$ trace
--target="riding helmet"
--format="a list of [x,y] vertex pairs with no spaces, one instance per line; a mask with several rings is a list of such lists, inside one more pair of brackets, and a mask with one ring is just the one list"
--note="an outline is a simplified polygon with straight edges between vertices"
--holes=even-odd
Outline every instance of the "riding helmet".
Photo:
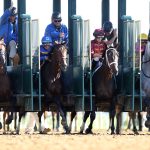
[[52,17],[52,19],[62,19],[61,16],[60,12],[53,12]]
[[93,36],[98,37],[104,37],[104,31],[101,29],[95,29],[94,33],[93,31]]
[[17,11],[16,7],[13,7],[11,10],[11,16],[16,16],[17,15]]
[[113,27],[112,23],[110,21],[106,21],[103,25],[104,32],[110,32]]
[[41,39],[43,40],[41,41],[43,45],[45,44],[50,45],[52,42],[52,38],[49,36],[45,36]]

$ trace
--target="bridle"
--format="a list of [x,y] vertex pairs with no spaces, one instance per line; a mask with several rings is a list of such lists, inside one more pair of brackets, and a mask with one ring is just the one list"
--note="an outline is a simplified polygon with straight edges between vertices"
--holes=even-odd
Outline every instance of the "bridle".
[[114,60],[116,59],[113,60],[115,61],[109,62],[108,56],[108,52],[111,51],[113,51],[113,55],[117,55],[118,56],[119,55],[116,49],[114,48],[108,48],[105,53],[106,63],[111,71],[112,75],[113,73],[111,66],[111,65],[115,64],[118,65],[118,62]]

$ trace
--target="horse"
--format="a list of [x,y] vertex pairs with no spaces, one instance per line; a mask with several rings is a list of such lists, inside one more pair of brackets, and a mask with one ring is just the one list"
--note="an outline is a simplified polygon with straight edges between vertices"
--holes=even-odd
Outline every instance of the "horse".
[[9,114],[6,120],[5,119],[5,124],[10,124],[12,122],[13,118],[14,105],[13,101],[14,103],[13,93],[11,89],[11,84],[10,79],[7,73],[6,60],[6,49],[4,44],[0,43],[0,103],[3,103],[3,106],[2,106],[6,111],[10,111],[10,116]]
[[143,103],[146,108],[147,115],[146,116],[147,120],[145,122],[145,126],[148,128],[150,128],[150,99],[149,101],[150,97],[150,67],[149,69],[150,63],[150,41],[148,41],[146,46],[144,54],[142,58],[141,71],[141,78],[142,90],[143,94],[145,97]]
[[[105,52],[103,60],[102,65],[93,72],[92,79],[93,90],[93,94],[95,94],[95,102],[93,105],[93,110],[91,111],[85,111],[84,117],[83,118],[83,122],[80,128],[80,133],[83,133],[86,121],[89,116],[90,116],[90,123],[88,127],[85,131],[86,134],[93,133],[92,130],[93,123],[95,119],[96,115],[95,110],[96,112],[96,106],[95,106],[97,102],[101,102],[104,103],[108,102],[110,104],[109,111],[112,119],[111,134],[114,134],[114,122],[115,112],[116,110],[117,120],[117,126],[116,133],[119,134],[120,130],[120,121],[119,119],[121,115],[121,109],[120,105],[117,105],[116,94],[116,86],[115,77],[118,73],[118,62],[119,54],[115,48],[108,48]],[[74,111],[72,114],[72,117],[73,117],[76,115]],[[71,121],[72,119],[71,117]]]
[[67,134],[68,132],[69,134],[69,127],[68,127],[65,115],[66,113],[62,103],[63,93],[62,91],[63,87],[61,75],[63,71],[67,69],[66,57],[67,55],[67,49],[65,44],[57,44],[55,45],[54,45],[51,52],[49,53],[48,58],[42,66],[41,69],[41,80],[44,97],[42,109],[43,110],[38,113],[39,119],[39,132],[41,129],[41,117],[46,108],[47,110],[49,106],[52,101],[56,104],[57,108],[60,113],[60,115],[62,118],[61,123]]

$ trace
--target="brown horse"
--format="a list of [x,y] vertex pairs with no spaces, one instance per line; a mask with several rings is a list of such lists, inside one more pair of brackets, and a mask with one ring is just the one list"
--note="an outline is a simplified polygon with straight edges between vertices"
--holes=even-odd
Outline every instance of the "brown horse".
[[0,44],[1,44],[0,49],[0,104],[3,109],[7,111],[10,111],[11,112],[7,119],[6,118],[6,122],[4,123],[9,124],[12,122],[13,118],[13,101],[11,101],[13,96],[12,93],[13,95],[11,88],[10,80],[7,73],[6,64],[6,56],[5,45],[1,43]]
[[[90,123],[88,127],[85,131],[86,134],[92,133],[93,123],[95,119],[96,115],[95,110],[96,112],[96,107],[95,105],[96,103],[105,104],[109,104],[109,111],[111,118],[112,122],[111,127],[111,134],[114,134],[115,132],[114,121],[115,113],[117,117],[117,124],[116,133],[119,134],[120,132],[120,125],[121,109],[120,105],[117,104],[116,96],[116,88],[115,75],[119,74],[118,73],[118,59],[119,55],[116,49],[114,48],[110,48],[106,50],[102,64],[102,66],[93,71],[92,83],[93,87],[93,94],[95,94],[95,103],[93,101],[93,110],[91,111],[85,111],[84,118],[83,116],[83,121],[82,125],[80,129],[80,133],[83,133],[86,121],[89,116],[90,116]],[[72,112],[71,117],[71,123],[76,113],[76,112]]]
[[66,46],[62,44],[57,44],[59,45],[54,45],[54,46],[51,52],[48,57],[48,61],[47,59],[41,68],[41,77],[42,87],[44,94],[45,98],[43,104],[42,111],[38,113],[39,117],[39,122],[41,125],[41,117],[44,111],[49,107],[51,102],[54,102],[57,108],[60,113],[60,115],[62,118],[61,124],[62,124],[67,134],[68,132],[69,134],[69,129],[67,123],[65,115],[65,111],[62,102],[62,86],[61,75],[62,71],[66,69],[67,65],[66,60],[67,51]]

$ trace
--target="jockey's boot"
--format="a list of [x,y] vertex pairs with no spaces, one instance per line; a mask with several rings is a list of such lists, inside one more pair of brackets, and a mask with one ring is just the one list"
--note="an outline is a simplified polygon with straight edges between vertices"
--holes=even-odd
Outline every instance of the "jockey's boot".
[[13,66],[17,66],[19,64],[20,58],[18,54],[16,53],[14,57],[12,58],[13,64]]

